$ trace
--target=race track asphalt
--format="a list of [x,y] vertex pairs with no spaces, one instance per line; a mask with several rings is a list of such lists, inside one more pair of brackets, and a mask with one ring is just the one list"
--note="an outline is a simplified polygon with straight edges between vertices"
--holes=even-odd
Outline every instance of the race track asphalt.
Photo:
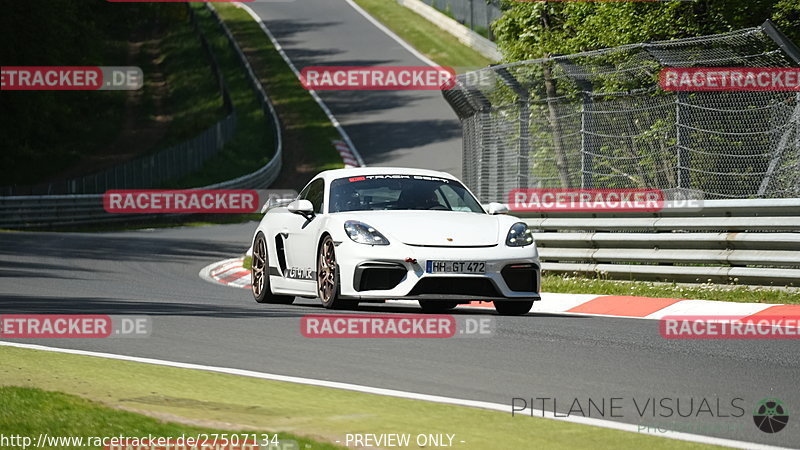
[[[461,177],[461,127],[456,115],[443,99],[440,91],[318,91],[320,95],[350,136],[367,165],[413,167],[447,171],[457,177]],[[257,2],[248,4],[263,20],[299,70],[309,66],[426,66],[423,62],[376,27],[343,0],[303,0],[283,2]]]
[[[257,224],[246,224],[104,233],[0,233],[0,313],[86,313],[151,316],[154,334],[140,339],[17,340],[24,342],[259,371],[508,404],[512,398],[558,398],[558,411],[565,412],[576,397],[585,405],[614,397],[644,403],[648,399],[681,399],[684,409],[691,398],[696,412],[703,397],[711,402],[716,417],[715,399],[720,399],[723,414],[732,412],[728,405],[736,397],[746,414],[739,418],[709,417],[708,413],[681,420],[650,416],[640,419],[630,405],[618,421],[667,425],[702,434],[793,447],[800,443],[800,418],[792,416],[786,430],[770,435],[757,430],[750,415],[757,402],[766,397],[778,397],[793,411],[800,410],[800,345],[790,340],[677,341],[661,339],[656,321],[558,315],[496,316],[490,311],[457,313],[495,318],[495,332],[491,337],[454,339],[307,339],[300,335],[300,318],[307,314],[328,314],[315,300],[302,299],[292,306],[255,304],[249,291],[213,285],[197,277],[202,266],[243,253]],[[320,93],[350,134],[368,164],[435,168],[460,174],[460,127],[439,92],[373,92],[324,92]],[[265,20],[299,68],[309,65],[422,65],[412,55],[340,0],[304,0],[251,5]],[[392,305],[361,306],[355,313],[418,311]]]
[[[788,428],[771,436],[755,429],[750,413],[761,398],[778,397],[793,411],[799,403],[800,346],[789,340],[740,340],[706,341],[666,340],[660,337],[656,321],[555,315],[495,316],[491,311],[458,313],[495,317],[495,333],[489,337],[438,339],[309,339],[300,335],[300,318],[307,314],[328,314],[315,300],[300,299],[294,306],[255,304],[249,291],[211,284],[197,277],[201,267],[243,251],[256,223],[210,227],[162,229],[112,233],[79,234],[57,233],[0,233],[0,313],[87,313],[152,316],[153,336],[138,339],[14,340],[24,342],[259,371],[508,404],[512,398],[558,398],[558,411],[565,412],[576,397],[584,405],[615,397],[628,404],[635,398],[640,406],[649,398],[682,399],[684,414],[691,398],[696,412],[703,397],[709,400],[716,416],[716,399],[720,399],[722,414],[734,412],[728,405],[736,397],[747,415],[738,419],[701,416],[678,421],[673,427],[707,427],[709,435],[794,447],[800,442],[800,421],[790,419]],[[676,420],[636,416],[636,410],[626,406],[621,422],[671,424]],[[356,312],[418,312],[408,307],[376,305],[360,307]]]

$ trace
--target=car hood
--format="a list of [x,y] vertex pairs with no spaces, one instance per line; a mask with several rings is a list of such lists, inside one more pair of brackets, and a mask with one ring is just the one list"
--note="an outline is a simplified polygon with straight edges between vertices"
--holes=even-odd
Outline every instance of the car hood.
[[347,213],[347,220],[358,220],[375,228],[387,237],[390,242],[398,241],[408,245],[454,247],[473,246],[490,246],[498,244],[499,236],[499,222],[497,216],[476,213],[445,211],[370,211]]

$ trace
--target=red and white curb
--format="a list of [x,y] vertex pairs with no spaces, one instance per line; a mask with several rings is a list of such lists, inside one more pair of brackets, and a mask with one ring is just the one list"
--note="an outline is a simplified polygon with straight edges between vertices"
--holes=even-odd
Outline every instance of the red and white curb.
[[361,167],[361,165],[358,161],[356,157],[346,142],[342,140],[336,140],[332,141],[342,160],[346,168],[357,167]]
[[231,287],[249,289],[251,288],[251,275],[249,270],[242,267],[244,256],[237,258],[233,258],[217,262],[204,267],[199,273],[200,277],[209,282]]
[[[667,316],[720,316],[757,317],[800,317],[800,305],[765,304],[761,303],[736,303],[732,302],[608,295],[582,294],[542,293],[542,301],[535,302],[531,313],[559,313],[579,315],[645,319],[660,319]],[[243,257],[216,262],[200,270],[200,277],[210,282],[232,287],[251,289],[250,271],[242,267]],[[493,308],[492,302],[475,302],[465,305],[460,305],[457,309],[476,309]],[[411,300],[395,300],[390,302],[394,304],[405,304],[417,306],[418,302]]]

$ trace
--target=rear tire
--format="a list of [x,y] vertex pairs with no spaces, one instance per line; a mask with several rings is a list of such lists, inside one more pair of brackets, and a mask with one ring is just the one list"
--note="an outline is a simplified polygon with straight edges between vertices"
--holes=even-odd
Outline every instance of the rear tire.
[[421,308],[424,313],[443,313],[451,310],[457,307],[460,303],[456,302],[442,301],[428,300],[418,300],[419,304]]
[[336,259],[334,242],[330,236],[326,235],[321,242],[318,253],[317,262],[317,292],[323,306],[328,309],[350,309],[354,308],[358,305],[358,301],[346,300],[340,299],[340,290],[339,269]]
[[294,300],[293,296],[276,295],[272,293],[269,280],[269,272],[268,255],[266,241],[263,233],[259,232],[257,235],[253,245],[253,256],[251,266],[251,274],[252,290],[256,303],[279,304],[291,304]]
[[534,301],[494,301],[495,308],[498,314],[503,315],[523,315],[528,313],[532,308]]

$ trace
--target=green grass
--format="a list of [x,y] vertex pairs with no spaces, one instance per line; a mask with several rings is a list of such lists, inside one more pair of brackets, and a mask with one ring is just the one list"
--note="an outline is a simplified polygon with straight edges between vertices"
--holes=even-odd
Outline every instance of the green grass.
[[250,270],[252,269],[252,256],[245,256],[242,263],[242,267],[245,269]]
[[[284,171],[291,172],[303,166],[310,176],[322,170],[342,167],[342,162],[330,141],[340,138],[327,117],[299,81],[254,20],[242,10],[231,5],[219,4],[214,6],[229,27],[248,58],[277,111],[283,125]],[[210,159],[200,171],[166,184],[165,188],[197,187],[231,179],[253,172],[267,163],[274,150],[274,137],[271,120],[263,114],[257,101],[255,92],[247,80],[246,75],[234,52],[205,6],[193,5],[224,71],[238,117],[236,137],[217,155]],[[291,179],[292,187],[303,186],[305,179]]]
[[[28,387],[71,394],[114,408],[123,408],[145,414],[175,417],[184,423],[201,420],[227,423],[236,429],[288,433],[326,442],[344,441],[345,433],[455,433],[460,449],[515,448],[541,448],[556,449],[579,448],[609,449],[632,448],[673,449],[709,448],[703,445],[665,439],[649,435],[573,424],[553,420],[524,416],[511,417],[509,413],[441,404],[209,372],[0,346],[0,385]],[[22,424],[14,425],[28,433],[48,431],[49,419],[33,416],[28,429]],[[1,414],[16,414],[17,407],[9,407],[4,400]],[[76,428],[64,428],[65,433],[83,431]],[[31,406],[37,402],[23,398]],[[155,333],[160,323],[153,323]]]
[[[263,439],[263,434],[268,434],[268,441],[274,433],[257,430],[216,429],[205,426],[195,426],[165,421],[132,412],[110,408],[98,402],[67,394],[26,387],[4,386],[0,388],[0,400],[4,406],[0,411],[0,428],[5,436],[23,436],[37,439],[40,434],[46,433],[51,437],[68,437],[85,438],[83,442],[50,441],[50,445],[42,444],[39,448],[103,448],[103,445],[92,445],[90,438],[120,436],[134,438],[164,437],[174,442],[183,436],[204,439],[204,435],[219,434],[230,440],[235,433],[242,440],[254,440]],[[299,443],[299,448],[335,449],[339,447],[285,433],[277,433],[277,441],[293,440]]]
[[623,295],[663,298],[671,298],[760,303],[779,304],[800,304],[800,289],[785,289],[765,287],[754,287],[738,285],[722,285],[709,283],[695,284],[613,280],[585,277],[574,275],[563,275],[547,274],[542,277],[542,292],[581,294]]
[[221,17],[229,27],[248,58],[278,113],[284,128],[284,148],[288,161],[294,165],[284,164],[284,169],[289,171],[301,169],[308,174],[308,179],[319,171],[343,167],[341,159],[330,141],[340,139],[340,136],[317,103],[313,99],[274,47],[257,22],[243,10],[229,4],[219,3],[214,5]]
[[[161,57],[157,61],[165,75],[169,94],[163,106],[170,117],[169,127],[158,147],[165,148],[193,138],[228,114],[224,109],[220,89],[213,74],[208,55],[200,44],[199,37],[189,22],[185,22],[178,26],[170,27],[160,45]],[[150,79],[145,88],[152,91],[154,80]],[[148,110],[154,111],[156,107],[152,106]],[[151,100],[153,96],[145,96]],[[158,120],[151,116],[150,120]]]
[[[264,115],[257,100],[256,93],[249,83],[245,72],[228,40],[209,12],[202,3],[189,3],[197,15],[199,24],[217,58],[230,92],[232,101],[237,114],[237,127],[235,137],[217,154],[208,160],[200,170],[179,179],[165,183],[161,188],[189,188],[203,186],[229,180],[252,172],[263,166],[269,161],[275,150],[274,132],[270,119]],[[208,77],[214,80],[207,69]]]
[[393,0],[355,0],[356,3],[420,52],[441,66],[453,67],[458,73],[475,70],[494,62],[459,41],[454,36],[435,25],[411,10],[397,3]]

